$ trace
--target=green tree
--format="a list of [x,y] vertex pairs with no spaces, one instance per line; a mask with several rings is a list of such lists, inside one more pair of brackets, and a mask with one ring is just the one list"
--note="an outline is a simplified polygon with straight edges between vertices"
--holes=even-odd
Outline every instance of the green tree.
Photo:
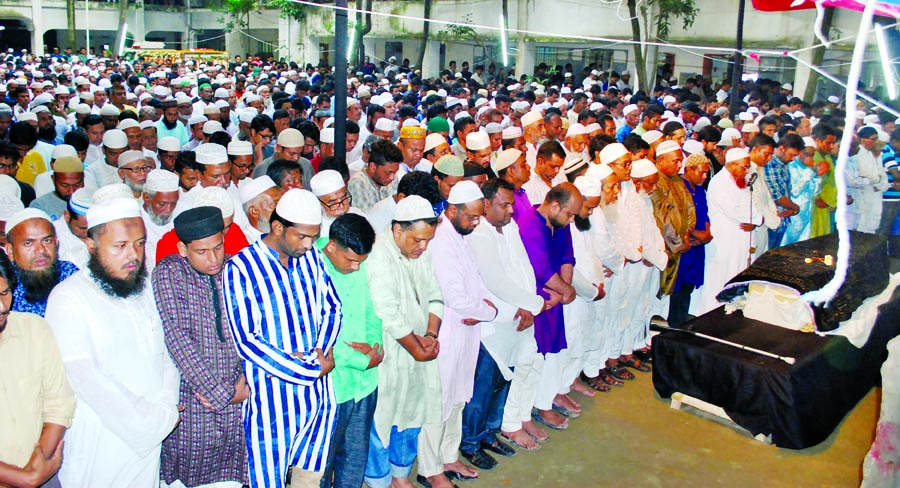
[[[632,30],[633,49],[638,80],[638,89],[651,89],[655,81],[656,59],[656,49],[648,49],[644,42],[668,39],[670,33],[671,23],[674,19],[681,19],[682,27],[686,29],[692,26],[699,10],[696,5],[694,0],[646,0],[639,5],[636,0],[627,0]],[[640,16],[644,18],[644,29],[641,28]]]
[[67,44],[66,47],[71,47],[75,51],[77,50],[75,45],[76,41],[75,9],[75,0],[66,0],[67,28],[66,40]]

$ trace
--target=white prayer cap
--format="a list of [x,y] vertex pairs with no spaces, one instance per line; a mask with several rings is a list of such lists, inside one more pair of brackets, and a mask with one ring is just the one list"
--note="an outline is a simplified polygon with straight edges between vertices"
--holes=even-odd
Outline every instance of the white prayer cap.
[[494,171],[498,172],[509,167],[517,162],[523,154],[520,150],[514,148],[510,148],[503,151],[499,154],[495,163]]
[[717,145],[729,147],[733,146],[733,139],[742,137],[740,132],[732,127],[733,128],[728,128],[723,131],[720,141]]
[[130,150],[124,152],[119,156],[118,161],[118,168],[122,168],[132,163],[137,162],[143,162],[145,157],[142,151],[136,150]]
[[86,212],[88,229],[117,220],[132,218],[141,218],[140,207],[136,199],[132,197],[118,197],[93,204]]
[[861,120],[865,119],[866,115],[866,112],[864,111],[856,111],[855,114],[857,119]]
[[24,210],[24,207],[19,197],[4,193],[0,193],[0,221],[5,222],[9,220],[14,215]]
[[128,143],[127,135],[122,131],[117,129],[113,129],[107,131],[103,136],[102,142],[105,147],[112,149],[119,149],[127,147]]
[[717,126],[722,129],[733,128],[734,126],[733,122],[729,119],[727,118],[723,118],[718,121]]
[[402,123],[402,128],[409,127],[418,127],[420,126],[419,122],[415,119],[413,118],[409,118]]
[[677,103],[677,99],[674,96],[668,95],[663,98],[662,103],[663,101],[663,105],[667,105],[671,103]]
[[641,178],[645,177],[650,176],[658,172],[653,162],[648,159],[641,159],[632,163],[631,176],[633,178]]
[[475,103],[475,108],[482,108],[480,107],[486,104],[489,103],[487,99],[488,98],[479,98]]
[[328,117],[323,123],[323,128],[330,128],[335,122],[335,118],[333,117]]
[[260,96],[256,94],[252,93],[246,95],[244,100],[246,105],[250,105],[252,103],[262,100]]
[[810,136],[806,136],[802,138],[804,143],[806,147],[817,147],[817,145],[814,139]]
[[574,184],[575,186],[580,192],[584,198],[588,198],[599,197],[602,192],[601,186],[596,179],[584,176],[580,176],[575,179]]
[[394,219],[399,222],[410,222],[419,220],[436,218],[431,204],[423,197],[416,195],[411,195],[404,198],[397,203]]
[[77,114],[86,115],[91,113],[91,110],[90,106],[84,103],[80,103],[75,106],[75,113]]
[[117,129],[124,131],[124,130],[134,128],[140,128],[140,124],[136,120],[128,118],[130,119],[125,119],[119,122]]
[[751,122],[752,121],[754,117],[752,113],[750,112],[743,112],[739,113],[738,118],[739,120],[747,122]]
[[37,117],[36,113],[32,112],[22,112],[17,117],[17,122],[37,122]]
[[106,103],[100,110],[100,116],[118,116],[120,113],[119,109],[114,106],[114,105],[110,103]]
[[179,191],[179,177],[175,173],[160,169],[155,169],[150,171],[144,185],[144,191],[149,193],[166,192],[175,192]]
[[614,173],[609,165],[604,164],[590,164],[587,170],[583,176],[601,182]]
[[196,147],[195,152],[197,163],[204,164],[222,164],[228,162],[228,158],[226,148],[218,144],[210,143],[204,143]]
[[277,187],[274,181],[267,175],[264,175],[259,177],[246,180],[241,184],[239,192],[241,203],[245,204],[269,189]]
[[203,108],[202,112],[204,115],[211,114],[217,114],[219,113],[219,109],[214,103],[210,103]]
[[747,123],[742,126],[741,131],[743,133],[748,133],[759,132],[760,130],[758,126],[756,124],[752,123]]
[[597,112],[603,109],[604,105],[600,102],[594,102],[589,106],[589,110],[593,112]]
[[14,214],[6,220],[5,232],[8,236],[15,226],[27,220],[36,219],[43,219],[52,224],[52,222],[48,214],[41,210],[34,208],[26,208]]
[[[177,92],[174,97],[176,100],[176,104],[180,105],[183,104],[191,104],[191,98],[182,92]],[[161,95],[165,96],[165,87],[161,87],[164,93]],[[160,87],[154,87],[154,91],[158,91],[155,89]]]
[[335,144],[335,137],[334,135],[335,129],[331,127],[323,129],[320,133],[320,144]]
[[499,133],[503,130],[501,125],[498,123],[493,122],[488,124],[485,127],[485,132],[490,135],[491,134]]
[[683,152],[689,155],[692,154],[705,154],[704,145],[699,141],[692,139],[687,139],[682,147]]
[[786,83],[782,85],[781,88],[785,90],[792,91],[793,89],[793,87],[791,83]]
[[644,141],[649,144],[652,144],[663,137],[662,131],[655,130],[651,130],[646,132],[641,136]]
[[77,153],[74,147],[70,145],[64,144],[54,146],[52,154],[52,159],[55,160],[67,156],[77,157]]
[[592,75],[596,76],[600,74],[600,72],[598,70],[594,69],[589,73]]
[[224,129],[222,125],[219,121],[211,120],[205,123],[202,130],[204,134],[211,135],[217,132],[224,132]]
[[457,113],[453,120],[454,122],[462,120],[467,118],[472,119],[471,115],[467,112],[466,111],[462,111],[458,113]]
[[732,148],[727,151],[725,159],[726,164],[744,159],[750,157],[748,149],[744,148]]
[[192,126],[196,124],[206,123],[209,119],[207,117],[201,114],[197,114],[191,116],[188,121],[188,126]]
[[543,117],[540,112],[536,111],[530,111],[524,115],[521,119],[522,127],[527,127],[543,119]]
[[429,151],[442,144],[447,144],[447,140],[442,134],[438,133],[432,133],[427,136],[425,140],[425,146],[423,152]]
[[43,105],[39,105],[31,109],[32,114],[37,114],[45,112],[50,112],[49,108]]
[[627,116],[628,115],[634,112],[639,111],[639,107],[635,104],[631,104],[626,106],[623,109],[623,115]]
[[301,132],[300,133],[297,129],[289,128],[282,131],[277,137],[276,144],[285,148],[295,148],[305,146],[305,138]]
[[566,139],[572,137],[576,137],[576,136],[589,134],[587,127],[579,123],[571,125],[566,133]]
[[54,95],[69,95],[70,93],[69,89],[67,87],[63,86],[58,86],[54,91]]
[[395,122],[392,120],[385,117],[381,117],[383,118],[379,118],[374,127],[375,130],[389,132],[395,130]]
[[673,140],[666,140],[659,144],[656,149],[655,153],[657,157],[677,150],[681,150],[681,146],[677,142]]
[[466,146],[469,151],[477,151],[491,147],[489,135],[486,132],[478,131],[470,133],[466,136]]
[[712,124],[709,118],[704,116],[705,117],[700,117],[694,124],[693,128],[694,132],[696,132]]
[[346,186],[340,173],[334,170],[323,170],[312,177],[310,181],[310,190],[316,197],[320,197],[338,191]]
[[105,201],[122,198],[127,198],[134,199],[133,192],[128,186],[123,183],[116,183],[101,187],[94,192],[92,196],[92,200],[93,204],[98,204]]
[[294,224],[307,225],[320,225],[322,220],[322,212],[319,200],[314,194],[307,190],[301,189],[291,189],[282,196],[275,210],[280,217]]
[[239,119],[240,122],[251,123],[254,118],[260,113],[255,109],[251,108],[245,110],[240,114]]
[[216,89],[214,93],[214,98],[228,98],[230,95],[229,90],[225,88],[221,87]]
[[511,126],[503,129],[502,134],[502,139],[515,139],[521,137],[523,137],[523,133],[521,128],[516,126]]
[[627,149],[622,143],[612,143],[603,148],[600,153],[600,159],[602,164],[609,164],[629,153]]
[[15,195],[16,198],[21,198],[21,188],[18,183],[15,179],[7,175],[3,174],[4,175],[0,175],[0,195]]
[[840,99],[838,96],[832,95],[827,98],[828,102],[835,104],[839,104],[840,103]]
[[562,168],[563,173],[567,175],[571,173],[575,172],[587,165],[587,161],[581,156],[577,153],[573,153],[566,157],[566,159]]
[[139,126],[142,130],[150,128],[155,128],[155,125],[153,121],[149,120],[145,120],[140,123]]
[[360,86],[357,90],[357,96],[361,98],[366,97],[371,97],[371,90],[367,87],[369,86]]
[[217,186],[204,187],[196,188],[190,192],[195,194],[192,206],[194,208],[205,206],[212,206],[218,208],[222,212],[223,218],[228,218],[234,216],[234,200],[227,190]]
[[476,183],[468,180],[464,180],[454,185],[449,194],[447,202],[450,204],[463,204],[480,200],[484,198],[484,195]]
[[244,156],[253,154],[253,146],[251,142],[245,141],[241,141],[236,139],[228,144],[227,149],[227,154],[233,156]]
[[751,106],[747,108],[746,112],[753,114],[757,114],[758,115],[760,113],[759,108],[754,106]]
[[158,142],[157,147],[159,151],[179,152],[181,149],[181,145],[179,139],[175,137],[171,136],[161,138]]
[[589,134],[594,132],[597,131],[602,130],[602,128],[599,123],[594,122],[596,123],[592,123],[587,126],[586,125],[586,129]]
[[565,86],[561,88],[560,93],[561,95],[570,94],[572,93],[571,87]]
[[230,108],[230,105],[228,101],[222,100],[217,100],[214,105],[219,110],[220,110],[224,108]]

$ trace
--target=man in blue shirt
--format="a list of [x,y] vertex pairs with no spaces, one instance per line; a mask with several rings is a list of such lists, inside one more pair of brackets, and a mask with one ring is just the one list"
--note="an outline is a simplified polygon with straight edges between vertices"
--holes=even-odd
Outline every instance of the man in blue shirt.
[[48,296],[55,286],[79,270],[72,262],[58,260],[58,242],[54,226],[45,212],[30,207],[17,213],[6,222],[7,244],[5,249],[8,256],[15,265],[18,283],[13,293],[13,311],[32,313],[44,317]]
[[[898,166],[897,151],[900,150],[900,129],[896,129],[890,134],[889,143],[885,145],[882,154],[882,161],[885,170],[888,174],[888,178],[891,185],[883,194],[883,211],[880,225],[877,233],[886,236],[891,236],[895,221],[900,210],[900,166]],[[890,255],[896,255],[892,251]]]

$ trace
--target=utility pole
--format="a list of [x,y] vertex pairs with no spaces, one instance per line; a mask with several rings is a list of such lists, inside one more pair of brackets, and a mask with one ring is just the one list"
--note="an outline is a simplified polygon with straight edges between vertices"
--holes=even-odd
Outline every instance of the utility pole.
[[732,83],[731,90],[729,94],[730,98],[729,113],[732,121],[737,120],[738,112],[740,105],[738,86],[742,79],[743,65],[743,57],[742,53],[743,45],[743,30],[744,22],[745,0],[739,0],[737,29],[736,48],[732,70]]
[[335,89],[334,117],[335,137],[335,151],[337,155],[343,154],[346,162],[346,135],[347,85],[348,17],[347,0],[336,0],[335,19],[335,71],[334,75]]

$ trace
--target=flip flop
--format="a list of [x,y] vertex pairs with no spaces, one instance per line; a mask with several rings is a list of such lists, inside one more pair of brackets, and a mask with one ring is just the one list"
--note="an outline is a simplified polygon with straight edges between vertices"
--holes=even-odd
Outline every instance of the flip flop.
[[541,417],[539,412],[537,409],[533,409],[532,413],[532,417],[534,421],[547,427],[554,430],[566,430],[569,426],[568,422],[561,425],[556,425],[552,424]]
[[509,437],[502,433],[499,435],[508,442],[513,445],[520,449],[527,451],[535,451],[541,449],[542,446],[538,443],[533,447],[527,447],[521,444]]
[[552,410],[553,410],[567,418],[574,419],[580,417],[581,413],[567,408],[560,405],[554,403],[552,406]]

